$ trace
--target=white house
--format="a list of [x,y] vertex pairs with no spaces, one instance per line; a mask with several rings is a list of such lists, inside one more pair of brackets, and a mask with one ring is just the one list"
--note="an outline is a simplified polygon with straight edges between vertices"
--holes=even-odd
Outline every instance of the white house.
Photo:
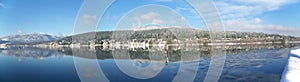
[[5,44],[0,44],[0,48],[7,48],[7,45]]

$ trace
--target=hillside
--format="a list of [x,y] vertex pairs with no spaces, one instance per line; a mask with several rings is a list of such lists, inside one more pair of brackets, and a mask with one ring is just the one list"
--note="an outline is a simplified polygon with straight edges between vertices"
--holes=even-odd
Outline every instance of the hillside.
[[[74,35],[72,36],[65,37],[56,41],[54,42],[56,42],[63,45],[70,44],[74,43],[74,44],[78,43],[83,44],[88,44],[92,43],[101,44],[104,42],[115,41],[131,41],[142,42],[147,40],[151,40],[153,41],[159,39],[166,41],[175,40],[173,39],[181,40],[183,41],[188,39],[191,40],[210,40],[210,35],[208,31],[206,31],[190,28],[165,28],[163,29],[158,29],[144,30],[134,31],[130,30],[120,31],[108,31],[92,32]],[[228,32],[216,33],[216,35],[223,36],[223,40],[240,41],[274,41],[286,41],[284,40],[291,41],[299,41],[300,39],[292,36],[287,36],[276,34],[259,33],[251,32],[244,32],[226,31]],[[71,40],[74,39],[73,41]]]

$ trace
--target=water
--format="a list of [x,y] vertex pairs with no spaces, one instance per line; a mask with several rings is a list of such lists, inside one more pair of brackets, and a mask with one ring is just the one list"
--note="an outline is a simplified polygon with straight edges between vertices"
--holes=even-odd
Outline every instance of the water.
[[[223,56],[221,55],[213,55],[211,50],[217,50],[213,48],[194,48],[176,48],[168,50],[164,50],[156,48],[146,49],[122,49],[88,48],[73,49],[69,48],[50,49],[34,48],[11,48],[3,50],[0,50],[0,82],[80,82],[82,78],[87,78],[93,76],[93,73],[89,73],[81,77],[76,70],[73,57],[86,60],[97,60],[103,73],[109,81],[114,82],[124,81],[131,82],[137,81],[156,82],[169,82],[174,80],[176,76],[179,76],[178,72],[183,71],[184,73],[191,74],[196,70],[196,74],[195,78],[186,75],[181,78],[186,78],[196,82],[204,81],[206,75],[209,67],[212,56]],[[237,47],[226,48],[226,58],[222,72],[219,81],[222,82],[254,82],[258,81],[261,82],[270,81],[276,82],[280,81],[281,75],[284,69],[290,48],[279,46],[241,46]],[[135,78],[134,75],[129,75],[118,66],[116,62],[121,63],[126,66],[136,66],[141,68],[145,68],[151,66],[151,70],[143,71],[136,70],[137,74],[146,75],[142,77],[150,77],[152,78],[143,79]],[[179,69],[183,64],[187,66],[187,68]],[[89,70],[94,68],[87,67],[83,69]],[[97,59],[91,57],[96,53]],[[154,61],[154,65],[150,63]],[[125,57],[131,57],[129,59]],[[159,72],[156,75],[155,72]]]

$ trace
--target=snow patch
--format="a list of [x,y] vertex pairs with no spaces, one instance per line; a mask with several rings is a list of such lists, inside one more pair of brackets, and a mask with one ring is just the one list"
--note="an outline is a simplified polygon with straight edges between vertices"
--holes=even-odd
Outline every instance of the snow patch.
[[300,73],[300,49],[295,49],[297,50],[291,50],[290,55],[289,53],[289,58],[287,64],[283,73],[282,76],[281,82],[300,82],[300,77],[299,79]]
[[0,40],[4,41],[8,41],[8,39],[6,38],[4,38]]

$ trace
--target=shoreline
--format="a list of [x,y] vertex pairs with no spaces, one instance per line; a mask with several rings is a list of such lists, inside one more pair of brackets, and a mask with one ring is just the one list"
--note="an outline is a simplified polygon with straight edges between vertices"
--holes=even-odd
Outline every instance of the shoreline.
[[[13,45],[6,45],[6,48],[13,47],[25,48],[28,47],[45,48],[61,48],[65,47],[70,48],[85,48],[83,47],[89,48],[98,47],[109,48],[113,48],[118,49],[127,48],[131,49],[138,48],[148,49],[152,47],[155,47],[164,49],[168,50],[171,47],[208,47],[216,47],[233,46],[274,46],[279,45],[286,46],[298,44],[300,45],[300,41],[291,41],[283,43],[281,42],[239,42],[241,43],[234,42],[236,43],[230,42],[226,42],[202,43],[193,43],[169,44],[166,43],[162,44],[151,44],[143,42],[132,42],[129,44],[112,43],[108,44],[102,44],[84,45],[76,44],[66,45],[62,45],[38,44],[31,44]],[[2,43],[1,45],[3,45]]]

